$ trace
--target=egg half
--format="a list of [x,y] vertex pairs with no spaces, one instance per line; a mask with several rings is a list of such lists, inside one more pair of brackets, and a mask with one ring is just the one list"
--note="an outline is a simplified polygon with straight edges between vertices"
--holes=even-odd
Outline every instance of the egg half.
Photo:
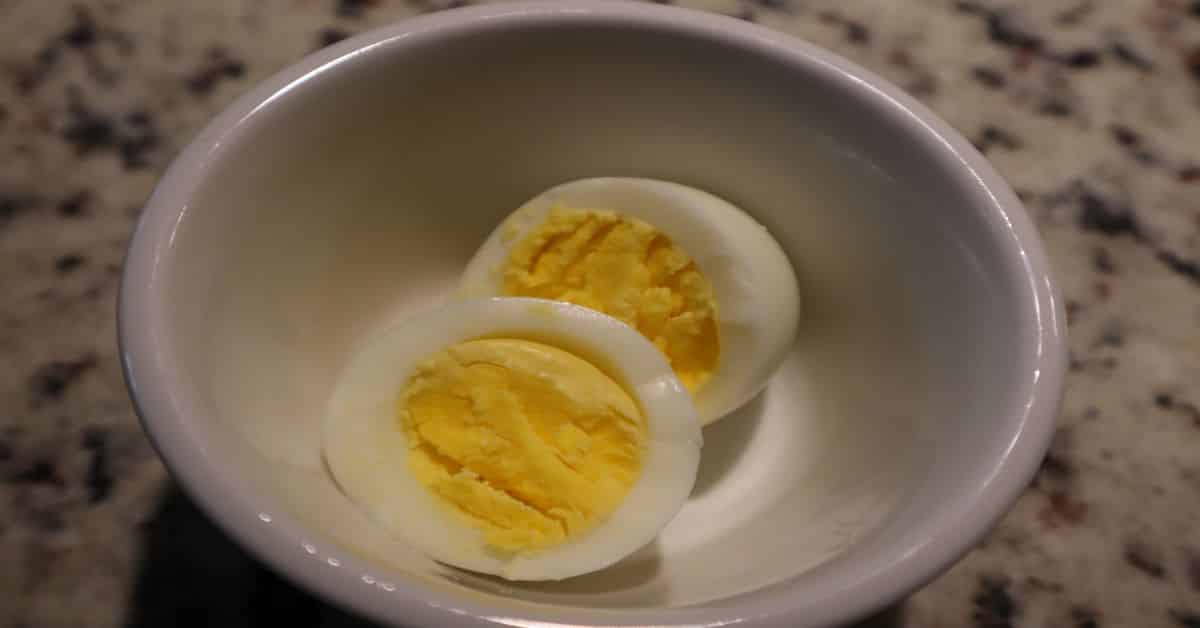
[[467,299],[488,296],[524,296],[566,301],[601,311],[634,326],[659,349],[694,398],[703,425],[712,422],[741,406],[761,390],[789,352],[800,320],[799,284],[787,255],[764,227],[735,205],[704,191],[670,182],[639,178],[591,178],[559,185],[531,199],[503,221],[476,252],[462,276],[459,293]]
[[560,579],[602,569],[648,544],[682,507],[695,482],[702,440],[694,404],[659,350],[633,328],[600,312],[568,303],[526,298],[492,298],[453,302],[390,327],[369,339],[344,368],[332,394],[323,431],[323,455],[340,489],[384,527],[439,562],[514,580]]

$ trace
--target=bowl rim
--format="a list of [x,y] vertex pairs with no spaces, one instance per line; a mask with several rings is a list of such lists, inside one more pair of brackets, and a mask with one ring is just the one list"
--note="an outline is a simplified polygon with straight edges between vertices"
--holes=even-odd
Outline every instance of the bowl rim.
[[[880,77],[824,49],[782,33],[725,16],[676,7],[597,0],[570,0],[489,4],[427,14],[384,26],[315,52],[254,87],[212,120],[171,164],[145,206],[130,242],[119,293],[117,326],[120,355],[127,387],[147,435],[178,483],[223,530],[262,561],[306,589],[373,620],[395,625],[575,627],[584,615],[591,626],[785,626],[799,628],[845,623],[878,611],[935,578],[975,546],[1015,502],[1034,475],[1052,437],[1065,371],[1065,317],[1038,234],[1015,194],[969,142],[920,103]],[[906,540],[893,559],[799,604],[783,585],[694,607],[613,611],[528,605],[521,612],[412,581],[390,581],[376,568],[329,543],[316,543],[290,515],[263,507],[271,501],[247,486],[206,447],[201,422],[189,420],[195,403],[172,382],[179,378],[178,360],[167,331],[168,305],[161,296],[162,276],[191,197],[229,145],[256,125],[264,112],[348,65],[431,38],[453,38],[479,30],[555,25],[636,26],[708,39],[722,45],[753,51],[804,69],[836,85],[934,148],[934,157],[952,164],[960,183],[972,189],[974,211],[982,211],[1010,259],[1019,265],[1024,299],[1034,325],[1026,342],[1033,356],[1028,394],[1009,401],[1018,420],[1005,450],[969,498],[940,514],[924,533]]]

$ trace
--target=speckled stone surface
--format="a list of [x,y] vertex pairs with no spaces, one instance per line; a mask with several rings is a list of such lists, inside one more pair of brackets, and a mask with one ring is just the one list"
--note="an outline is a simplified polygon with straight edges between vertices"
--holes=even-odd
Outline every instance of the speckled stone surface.
[[[976,142],[1023,197],[1043,234],[1067,300],[1072,335],[1069,386],[1052,452],[1033,486],[988,540],[945,576],[866,625],[909,628],[1096,627],[1113,626],[1200,628],[1200,2],[1180,0],[1076,0],[989,2],[938,0],[691,0],[683,4],[755,21],[831,48],[904,86]],[[205,120],[251,84],[314,49],[375,25],[457,4],[457,0],[216,0],[210,1],[0,0],[0,627],[247,626],[282,620],[294,626],[358,625],[350,618],[283,583],[231,545],[175,490],[137,426],[120,379],[114,336],[114,300],[123,252],[133,221],[161,170]]]

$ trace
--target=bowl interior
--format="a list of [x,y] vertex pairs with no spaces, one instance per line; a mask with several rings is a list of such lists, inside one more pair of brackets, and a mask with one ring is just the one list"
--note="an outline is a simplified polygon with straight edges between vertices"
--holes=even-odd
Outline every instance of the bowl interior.
[[[284,517],[301,523],[296,551],[338,568],[344,555],[363,562],[363,582],[408,582],[519,609],[522,602],[623,609],[721,603],[746,592],[788,585],[797,599],[846,584],[867,569],[886,568],[929,537],[932,520],[970,500],[987,481],[1020,429],[1019,399],[1028,397],[1035,327],[1027,280],[1001,215],[988,208],[980,187],[937,137],[884,97],[863,99],[864,89],[817,60],[798,65],[764,48],[613,21],[466,26],[448,34],[414,34],[343,59],[293,84],[218,137],[157,264],[164,342],[169,343],[195,408],[188,427],[200,448],[240,475],[259,501],[264,520]],[[646,176],[692,185],[727,198],[767,226],[790,256],[803,287],[802,335],[765,392],[738,412],[707,428],[699,481],[687,506],[657,542],[606,571],[557,583],[515,584],[453,570],[429,561],[378,529],[339,493],[322,467],[318,428],[332,383],[352,347],[376,327],[439,302],[490,229],[522,201],[557,183],[589,176]]]

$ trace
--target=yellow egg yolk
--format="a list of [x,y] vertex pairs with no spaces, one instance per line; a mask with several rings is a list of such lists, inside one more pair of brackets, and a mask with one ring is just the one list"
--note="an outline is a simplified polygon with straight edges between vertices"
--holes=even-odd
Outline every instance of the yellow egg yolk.
[[503,553],[519,553],[549,548],[587,532],[618,508],[640,474],[646,439],[645,421],[638,405],[622,387],[594,365],[573,354],[546,344],[516,339],[479,339],[455,345],[421,362],[399,397],[399,420],[410,442],[409,468],[418,481],[483,532],[486,545]]
[[551,210],[546,221],[514,246],[503,272],[504,295],[546,298],[569,302],[604,312],[638,329],[660,349],[684,385],[693,393],[700,389],[716,370],[720,352],[716,303],[711,285],[689,256],[665,235],[646,222],[609,211],[571,209],[560,207]]

